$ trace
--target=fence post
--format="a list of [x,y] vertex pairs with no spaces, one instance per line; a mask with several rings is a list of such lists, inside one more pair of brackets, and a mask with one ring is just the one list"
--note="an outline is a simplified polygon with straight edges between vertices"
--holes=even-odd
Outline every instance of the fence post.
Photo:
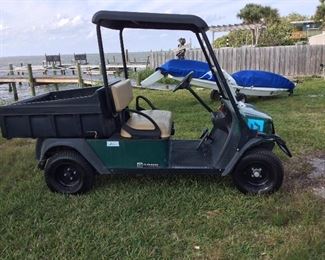
[[78,81],[78,83],[79,87],[83,87],[84,85],[82,77],[82,73],[80,63],[79,61],[77,64]]
[[29,82],[29,86],[30,84],[32,95],[34,96],[36,95],[35,88],[34,79],[33,77],[32,66],[31,64],[27,64],[28,76]]

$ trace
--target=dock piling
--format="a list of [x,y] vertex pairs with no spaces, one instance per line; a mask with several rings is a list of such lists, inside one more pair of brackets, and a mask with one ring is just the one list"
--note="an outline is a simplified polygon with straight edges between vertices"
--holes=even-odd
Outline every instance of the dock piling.
[[78,81],[79,88],[80,87],[84,87],[84,83],[83,81],[81,68],[80,63],[79,61],[77,64]]
[[28,77],[29,83],[33,97],[34,96],[36,95],[35,88],[34,80],[33,75],[32,68],[31,64],[27,64]]
[[[14,96],[14,100],[17,101],[18,99],[18,94],[16,86],[16,83],[14,82],[10,83],[9,84],[9,92],[13,92]],[[9,64],[9,73],[12,77],[14,74],[13,65],[11,64]]]
[[10,94],[13,90],[11,83],[7,84],[9,85],[8,90],[8,91]]
[[[12,64],[9,64],[9,75],[14,75],[13,66]],[[9,86],[8,91],[11,93],[13,91],[11,83],[9,83]]]
[[53,71],[53,75],[57,76],[55,75],[57,75],[55,64],[53,62],[52,67]]
[[125,50],[126,62],[129,63],[129,54],[128,49]]
[[138,72],[136,74],[136,82],[137,86],[141,86],[141,74],[142,73]]

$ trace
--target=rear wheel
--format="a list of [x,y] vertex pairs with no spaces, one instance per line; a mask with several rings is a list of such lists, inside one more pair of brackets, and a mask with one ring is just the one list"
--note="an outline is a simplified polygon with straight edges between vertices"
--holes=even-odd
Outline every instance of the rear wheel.
[[61,193],[72,194],[83,193],[91,189],[94,181],[94,171],[87,161],[83,157],[77,153],[73,151],[62,151],[56,153],[48,159],[44,170],[45,172],[45,180],[50,190]]
[[244,193],[255,194],[263,194],[272,193],[276,191],[281,187],[283,180],[283,167],[281,162],[277,156],[272,152],[268,150],[253,150],[246,155],[241,159],[232,175],[234,183],[240,191]]

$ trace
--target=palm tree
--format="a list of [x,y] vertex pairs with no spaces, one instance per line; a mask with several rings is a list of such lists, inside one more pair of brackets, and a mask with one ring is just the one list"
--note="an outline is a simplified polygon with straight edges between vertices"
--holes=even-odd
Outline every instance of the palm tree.
[[261,21],[263,17],[263,13],[262,12],[263,8],[261,5],[255,4],[248,4],[243,8],[241,9],[237,15],[240,19],[244,21],[244,23],[250,24],[262,22]]
[[[279,22],[280,18],[279,13],[277,9],[274,9],[268,6],[263,6],[258,4],[254,4],[250,3],[245,6],[245,7],[241,9],[237,15],[240,19],[244,21],[244,23],[251,24],[260,23],[264,23],[268,25]],[[258,42],[258,38],[259,32],[255,29],[251,29],[252,35],[252,44],[257,44]]]

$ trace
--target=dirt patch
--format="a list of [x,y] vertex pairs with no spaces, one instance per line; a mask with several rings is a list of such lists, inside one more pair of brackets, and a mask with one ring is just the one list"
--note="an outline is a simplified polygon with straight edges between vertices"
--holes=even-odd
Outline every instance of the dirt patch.
[[312,165],[313,169],[313,171],[308,176],[309,178],[314,179],[321,178],[325,178],[325,157],[323,158],[314,158],[310,160],[310,164]]
[[313,191],[316,195],[325,199],[325,181],[324,183],[325,177],[325,156],[321,158],[314,158],[310,160],[310,164],[312,165],[313,169],[312,173],[308,175],[309,178],[314,180],[318,180],[319,182],[319,187],[315,187],[314,186]]
[[325,152],[317,152],[312,154],[296,156],[287,161],[284,165],[286,173],[284,183],[284,188],[290,191],[299,191],[308,189],[313,191],[317,195],[321,197],[325,198]]

